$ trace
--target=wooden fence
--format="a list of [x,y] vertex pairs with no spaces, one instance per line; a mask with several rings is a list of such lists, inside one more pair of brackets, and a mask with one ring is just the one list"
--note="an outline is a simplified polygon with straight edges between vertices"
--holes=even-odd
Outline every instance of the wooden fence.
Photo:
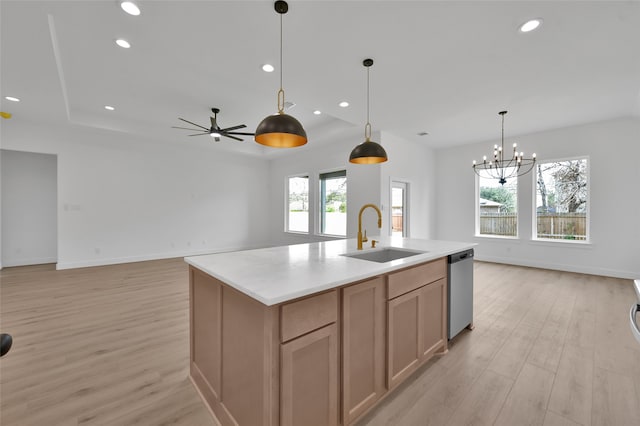
[[480,216],[480,235],[517,236],[517,215],[514,213],[495,213],[483,212]]
[[537,217],[537,238],[561,239],[578,240],[586,240],[586,213],[560,213],[558,214],[539,214]]
[[[586,240],[586,214],[582,213],[559,213],[557,214],[541,214],[537,215],[537,238],[578,240]],[[480,235],[517,236],[517,215],[513,213],[489,213],[483,212],[480,217]]]

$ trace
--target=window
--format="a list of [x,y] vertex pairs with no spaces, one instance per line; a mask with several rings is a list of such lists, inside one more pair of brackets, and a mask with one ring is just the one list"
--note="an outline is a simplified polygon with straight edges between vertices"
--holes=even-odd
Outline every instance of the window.
[[319,174],[320,190],[320,233],[329,235],[346,236],[347,214],[346,216],[347,202],[347,185],[346,170],[327,173]]
[[408,185],[406,182],[392,181],[391,188],[391,236],[399,236],[408,237]]
[[555,240],[588,240],[588,160],[583,158],[560,161],[538,163],[535,170],[536,188],[536,223],[534,232],[535,238]]
[[294,176],[288,178],[288,186],[286,230],[290,232],[300,232],[309,233],[309,176]]
[[517,178],[508,179],[504,185],[500,184],[498,179],[488,177],[480,175],[477,179],[478,185],[478,210],[477,235],[488,236],[517,237]]

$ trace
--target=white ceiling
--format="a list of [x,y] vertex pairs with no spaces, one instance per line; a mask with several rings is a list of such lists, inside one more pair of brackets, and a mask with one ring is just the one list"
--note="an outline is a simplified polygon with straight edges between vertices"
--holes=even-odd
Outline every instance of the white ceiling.
[[[510,110],[505,120],[506,137],[617,117],[640,116],[640,1],[584,1],[289,1],[289,12],[284,17],[284,87],[288,100],[297,104],[287,112],[301,120],[309,135],[308,147],[320,145],[346,129],[354,134],[354,145],[362,141],[366,116],[366,71],[361,61],[369,56],[376,61],[371,70],[371,121],[373,128],[438,148],[500,137],[500,110]],[[218,120],[222,128],[244,123],[251,132],[263,118],[277,111],[278,71],[268,74],[260,70],[263,63],[279,64],[279,17],[270,1],[138,1],[143,13],[138,18],[123,13],[116,1],[1,1],[1,80],[2,110],[43,122],[65,122],[132,133],[179,143],[214,143],[206,136],[188,137],[189,132],[170,128],[183,125],[178,116],[207,126],[211,106],[221,108]],[[219,147],[257,155],[292,152],[261,147],[249,137],[242,143],[224,138]],[[530,34],[518,33],[518,25],[533,17],[543,17],[544,26]],[[133,44],[129,50],[116,46],[114,40],[121,37]],[[22,99],[18,104],[3,99],[7,95]],[[347,99],[352,106],[342,109],[336,104]],[[106,111],[103,105],[114,105],[116,111]],[[310,113],[317,108],[324,113],[318,117]],[[429,136],[416,136],[425,130]]]

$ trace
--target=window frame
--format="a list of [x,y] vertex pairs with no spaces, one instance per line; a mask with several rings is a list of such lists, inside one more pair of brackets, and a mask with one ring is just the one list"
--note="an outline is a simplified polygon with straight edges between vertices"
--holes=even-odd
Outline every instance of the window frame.
[[389,228],[388,232],[389,236],[393,236],[393,189],[398,188],[403,190],[403,197],[402,218],[403,222],[402,237],[405,238],[410,238],[410,183],[409,181],[391,178],[389,194],[389,209],[388,218]]
[[[591,158],[587,155],[580,155],[571,157],[555,158],[542,160],[538,159],[532,174],[532,186],[533,190],[532,199],[531,241],[537,243],[554,245],[558,244],[591,245],[591,231],[590,227],[591,219]],[[586,176],[587,180],[586,191],[585,228],[585,240],[579,240],[559,239],[547,238],[541,238],[537,236],[537,197],[538,193],[537,178],[537,169],[538,165],[563,162],[577,160],[586,160]]]
[[475,180],[475,227],[474,238],[483,238],[505,240],[520,240],[520,234],[519,230],[520,226],[520,198],[519,193],[521,189],[518,176],[511,178],[516,181],[516,192],[515,190],[516,198],[515,208],[516,218],[516,225],[515,227],[516,231],[515,235],[484,234],[480,234],[480,182],[481,176],[475,173],[474,172]]
[[[311,178],[310,173],[299,173],[286,176],[285,181],[284,218],[284,232],[294,234],[300,234],[307,235],[312,232],[311,227],[310,214],[312,210],[311,199],[312,201],[311,192]],[[293,178],[307,178],[307,196],[308,200],[307,217],[307,230],[303,231],[291,230],[290,227],[290,180]]]
[[324,198],[325,196],[324,191],[327,179],[344,177],[347,182],[347,192],[348,190],[347,172],[346,168],[339,168],[318,173],[318,183],[317,226],[316,234],[320,236],[337,237],[347,237],[347,229],[348,219],[345,215],[345,234],[332,234],[324,232],[323,233],[326,220],[325,217],[325,202]]

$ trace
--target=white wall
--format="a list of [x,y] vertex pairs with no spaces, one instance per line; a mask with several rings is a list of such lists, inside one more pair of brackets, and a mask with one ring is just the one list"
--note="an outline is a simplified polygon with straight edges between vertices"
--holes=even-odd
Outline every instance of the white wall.
[[1,194],[2,202],[2,263],[3,267],[51,263],[55,263],[57,259],[57,160],[55,155],[29,153],[17,151],[2,150],[1,162],[2,186]]
[[[404,140],[386,132],[372,134],[372,139],[382,144],[389,157],[389,161],[381,164],[367,165],[350,164],[348,160],[351,150],[364,139],[359,132],[345,132],[332,143],[271,160],[270,168],[271,214],[273,220],[271,226],[271,239],[274,244],[288,244],[323,240],[324,238],[313,234],[303,235],[284,232],[285,196],[285,181],[287,176],[305,173],[310,174],[310,212],[317,211],[318,189],[317,175],[325,171],[346,168],[348,193],[347,208],[347,236],[352,239],[356,237],[359,210],[364,204],[373,203],[382,207],[383,219],[383,229],[377,229],[377,216],[373,210],[367,209],[363,214],[363,229],[367,230],[369,236],[378,235],[389,235],[390,180],[394,178],[409,182],[411,186],[410,216],[411,220],[411,238],[428,238],[433,237],[435,208],[432,200],[435,194],[434,154],[427,148]],[[309,221],[313,226],[318,220],[313,214]]]
[[627,278],[640,277],[640,171],[638,164],[640,156],[640,119],[628,118],[554,130],[512,138],[507,135],[504,143],[516,141],[527,153],[536,152],[541,161],[588,155],[590,162],[590,223],[591,243],[587,245],[532,241],[533,202],[534,178],[531,173],[521,177],[518,183],[519,223],[517,240],[475,237],[475,176],[471,167],[472,160],[487,155],[497,140],[436,151],[438,184],[437,191],[437,239],[479,242],[476,249],[477,259],[506,263]]
[[410,238],[434,239],[435,235],[435,191],[436,187],[435,158],[433,151],[425,146],[405,140],[383,130],[381,140],[390,160],[382,164],[381,184],[383,205],[385,205],[384,230],[385,234],[389,235],[390,213],[390,187],[392,179],[409,183],[409,202]]
[[267,162],[261,159],[231,154],[212,143],[170,144],[133,137],[127,134],[74,126],[43,127],[35,123],[21,122],[14,117],[2,130],[2,148],[15,150],[57,154],[58,161],[58,269],[161,258],[268,245],[268,220],[263,207],[268,204]]
[[[355,165],[348,162],[350,151],[361,141],[359,136],[353,132],[346,132],[335,137],[335,142],[313,147],[313,141],[309,141],[309,145],[306,149],[288,153],[284,156],[270,160],[269,188],[270,194],[270,215],[273,219],[270,226],[270,240],[273,245],[291,244],[326,240],[331,238],[316,235],[312,229],[318,229],[318,217],[312,213],[317,211],[319,196],[318,174],[329,171],[347,170],[347,238],[355,238],[357,231],[357,214],[361,206],[368,203],[380,204],[380,165]],[[310,227],[313,231],[307,235],[284,232],[284,219],[286,204],[285,184],[287,176],[308,173],[310,177]],[[372,209],[363,215],[363,228],[367,227],[369,235],[378,235],[377,218]]]

